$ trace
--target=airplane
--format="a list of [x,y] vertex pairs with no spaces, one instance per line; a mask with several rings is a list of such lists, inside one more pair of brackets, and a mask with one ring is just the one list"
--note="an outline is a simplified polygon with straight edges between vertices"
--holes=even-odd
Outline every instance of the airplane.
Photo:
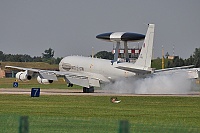
[[[109,60],[89,57],[77,56],[69,56],[65,57],[60,61],[59,66],[59,71],[42,70],[38,69],[30,68],[26,68],[14,66],[4,66],[7,68],[23,70],[24,71],[16,73],[16,78],[22,81],[26,81],[31,80],[32,76],[34,72],[38,73],[37,81],[42,84],[49,84],[54,82],[52,81],[58,81],[57,76],[63,76],[65,80],[69,87],[71,87],[75,84],[83,87],[83,93],[94,93],[94,87],[100,87],[107,83],[114,82],[118,79],[123,78],[136,77],[140,78],[144,78],[157,73],[162,73],[160,72],[165,71],[178,70],[183,69],[188,72],[190,76],[189,78],[198,78],[200,74],[199,73],[200,69],[193,69],[185,70],[193,66],[188,66],[166,69],[162,70],[154,70],[154,68],[151,68],[151,61],[152,57],[153,47],[154,32],[155,24],[148,24],[148,27],[142,48],[138,58],[135,63],[125,62],[118,62],[118,52],[115,52],[114,60]],[[122,35],[126,32],[116,32],[109,34],[110,38],[108,39],[117,43],[115,51],[118,51],[119,49],[120,41],[125,41],[124,45],[127,45],[127,40],[122,40]],[[143,39],[141,34],[135,34],[139,36],[139,40]],[[100,35],[96,37],[102,39]],[[132,35],[134,34],[127,33],[127,35]],[[106,34],[101,34],[104,35]]]

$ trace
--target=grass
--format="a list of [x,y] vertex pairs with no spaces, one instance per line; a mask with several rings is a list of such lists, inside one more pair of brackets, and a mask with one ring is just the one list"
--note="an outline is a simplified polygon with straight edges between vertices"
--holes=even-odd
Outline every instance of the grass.
[[[19,116],[29,116],[29,127],[30,132],[118,132],[119,128],[119,120],[128,120],[130,124],[130,128],[131,132],[187,132],[191,131],[200,132],[200,97],[152,97],[144,96],[130,97],[118,96],[118,99],[122,100],[122,102],[118,104],[112,104],[110,101],[110,96],[54,96],[42,95],[38,98],[31,98],[30,95],[0,95],[0,132],[17,132],[19,125]],[[59,81],[49,85],[42,85],[37,83],[36,78],[28,82],[19,82],[19,88],[30,88],[34,87],[47,88],[55,88],[64,89],[68,88],[62,78],[59,78]],[[12,88],[12,84],[15,79],[13,78],[4,78],[0,80],[0,88]],[[82,87],[76,86],[72,88],[80,88]]]
[[[109,128],[105,128],[107,133],[112,131],[117,132],[118,124],[118,120],[129,120],[131,127],[131,131],[135,130],[135,126],[142,125],[141,130],[145,126],[152,130],[153,126],[159,126],[159,128],[167,128],[176,126],[180,128],[180,129],[189,128],[200,130],[200,97],[138,97],[124,97],[118,96],[118,99],[122,100],[122,102],[118,104],[114,104],[110,102],[110,96],[51,96],[43,95],[38,98],[32,98],[28,95],[0,95],[0,119],[16,119],[16,116],[22,116],[24,115],[29,116],[30,124],[30,130],[37,130],[38,126],[42,129],[47,131],[53,127],[57,130],[63,131],[71,129],[69,127],[74,127],[74,124],[80,124],[76,125],[81,131],[86,132],[90,132],[84,130],[88,130],[90,126],[96,128],[89,130],[92,132],[101,126]],[[74,130],[69,130],[72,132],[80,132],[76,127]],[[68,128],[66,130],[66,123]],[[102,130],[98,130],[99,132]]]

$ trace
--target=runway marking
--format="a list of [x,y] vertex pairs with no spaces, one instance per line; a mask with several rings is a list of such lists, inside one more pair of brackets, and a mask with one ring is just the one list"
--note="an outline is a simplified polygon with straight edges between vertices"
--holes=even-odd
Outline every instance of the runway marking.
[[[41,89],[41,95],[72,95],[77,96],[75,95],[82,96],[173,96],[190,97],[198,97],[200,96],[200,92],[192,92],[188,94],[123,94],[111,92],[103,90],[95,90],[95,92],[93,93],[83,93],[81,89]],[[0,88],[0,94],[23,94],[30,95],[31,93],[31,89],[13,88]]]

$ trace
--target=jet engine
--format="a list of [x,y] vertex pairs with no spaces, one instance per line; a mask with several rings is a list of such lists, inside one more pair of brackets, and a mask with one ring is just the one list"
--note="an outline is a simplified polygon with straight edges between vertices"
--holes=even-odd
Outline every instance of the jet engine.
[[40,84],[48,84],[53,83],[53,80],[50,80],[42,78],[39,76],[38,75],[37,80]]
[[31,80],[32,76],[31,78],[31,75],[29,75],[28,76],[27,71],[23,72],[19,72],[16,74],[16,78],[22,81],[27,81]]

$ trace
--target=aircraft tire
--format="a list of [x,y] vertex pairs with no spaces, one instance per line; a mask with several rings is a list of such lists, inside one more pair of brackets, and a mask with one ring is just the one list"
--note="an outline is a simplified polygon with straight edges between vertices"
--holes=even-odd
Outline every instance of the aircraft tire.
[[87,88],[85,87],[83,87],[83,93],[86,93]]
[[89,89],[89,93],[94,93],[94,87],[90,87]]
[[94,87],[86,88],[88,87],[83,87],[83,93],[94,93]]

